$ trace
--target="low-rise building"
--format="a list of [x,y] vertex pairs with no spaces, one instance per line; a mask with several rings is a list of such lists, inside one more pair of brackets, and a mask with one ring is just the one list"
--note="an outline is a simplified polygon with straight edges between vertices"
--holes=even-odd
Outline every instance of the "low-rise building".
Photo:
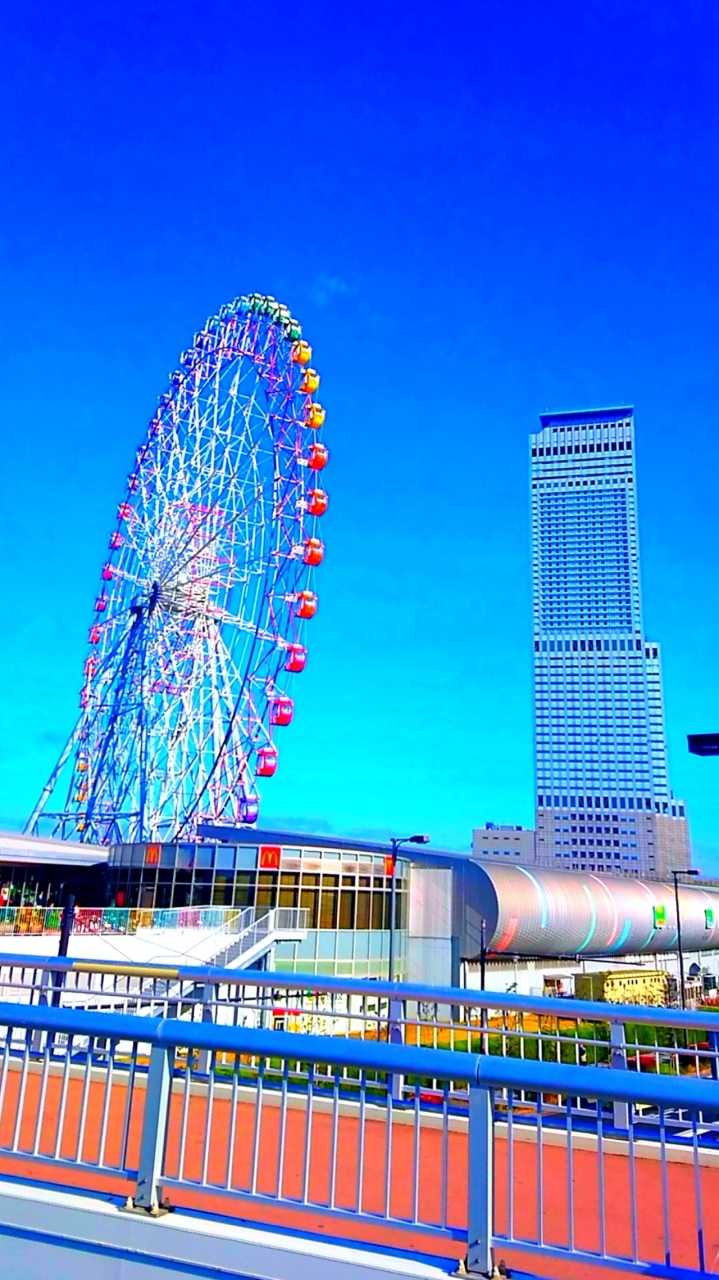
[[[389,843],[293,832],[206,826],[200,842],[142,842],[102,847],[0,835],[0,882],[22,890],[23,902],[0,907],[3,950],[31,950],[37,937],[60,931],[60,906],[72,891],[79,909],[74,955],[83,955],[102,942],[104,952],[92,951],[95,959],[119,958],[148,960],[170,954],[215,963],[228,949],[236,951],[238,931],[286,908],[291,918],[277,916],[272,952],[265,960],[278,970],[377,978],[388,976],[391,933],[394,975],[414,982],[457,985],[463,973],[475,986],[473,966],[496,976],[500,988],[540,985],[546,965],[554,959],[554,976],[569,979],[581,966],[601,959],[607,965],[630,959],[620,978],[630,976],[635,957],[675,953],[678,926],[675,889],[672,883],[562,871],[524,864],[532,833],[518,828],[487,827],[481,832],[500,841],[507,832],[519,853],[475,856],[404,844],[395,862]],[[685,955],[719,953],[719,894],[713,885],[681,884],[678,893]],[[647,982],[644,970],[620,998],[631,1000]],[[31,875],[33,898],[26,900]]]
[[574,985],[576,998],[587,1000],[646,1005],[664,1007],[669,1003],[669,975],[665,970],[653,969],[624,969],[603,971],[576,975]]
[[525,829],[521,826],[504,825],[487,822],[484,828],[473,829],[473,857],[480,859],[490,858],[498,861],[499,859],[530,865],[535,864],[535,833],[533,829]]

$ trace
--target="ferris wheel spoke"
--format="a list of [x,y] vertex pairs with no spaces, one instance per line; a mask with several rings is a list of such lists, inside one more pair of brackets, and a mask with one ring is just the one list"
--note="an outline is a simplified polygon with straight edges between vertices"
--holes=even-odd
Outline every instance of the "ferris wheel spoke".
[[[198,705],[196,696],[199,690],[200,696],[207,683],[203,680],[194,680],[194,685],[185,685],[178,695],[182,706],[174,739],[174,744],[178,758],[178,766],[174,773],[166,770],[164,776],[165,784],[160,801],[161,807],[165,807],[172,792],[182,789],[185,780],[192,771],[193,763],[206,748],[208,718],[206,705],[203,705],[202,697]],[[201,636],[204,651],[199,654],[200,662],[205,671],[211,651],[211,637]]]

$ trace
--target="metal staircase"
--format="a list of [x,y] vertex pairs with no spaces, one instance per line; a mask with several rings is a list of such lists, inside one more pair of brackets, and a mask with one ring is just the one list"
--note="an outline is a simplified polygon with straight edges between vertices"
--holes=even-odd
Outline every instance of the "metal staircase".
[[[281,908],[261,909],[250,907],[227,916],[222,926],[203,940],[202,947],[193,947],[186,958],[195,965],[241,971],[262,962],[280,941],[301,942],[307,937],[309,911],[299,908]],[[147,1014],[157,1012],[162,1004],[184,1006],[205,998],[206,983],[199,980],[188,986],[170,975],[166,980],[156,968],[152,971],[151,992],[147,992],[147,964],[130,962],[120,975],[113,977],[106,964],[98,963],[97,972],[82,973],[83,985],[68,984],[63,977],[61,1003],[65,1007]],[[24,994],[32,1002],[36,993],[39,1004],[48,1004],[52,974],[43,974],[43,990],[35,993],[29,990]],[[160,963],[167,963],[164,954]]]
[[[228,944],[224,940],[222,945],[213,955],[206,958],[204,963],[222,968],[241,969],[250,967],[269,953],[277,943],[284,941],[303,941],[307,934],[308,914],[307,909],[279,907],[267,910],[263,915],[257,915],[257,908],[246,908],[240,923],[240,930],[235,940]],[[246,919],[249,912],[252,919]],[[223,931],[225,939],[228,931]]]

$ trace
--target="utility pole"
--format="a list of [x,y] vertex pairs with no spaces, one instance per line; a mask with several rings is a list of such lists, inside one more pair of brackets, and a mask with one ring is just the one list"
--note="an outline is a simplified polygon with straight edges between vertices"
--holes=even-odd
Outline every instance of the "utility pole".
[[391,854],[385,861],[386,871],[391,875],[389,946],[388,969],[388,980],[392,983],[395,979],[395,927],[396,905],[396,870],[397,852],[401,846],[408,843],[419,844],[428,844],[431,836],[424,834],[400,838],[390,838]]
[[76,898],[74,894],[69,894],[64,905],[61,924],[61,928],[58,951],[58,956],[65,957],[68,953],[69,941],[73,930]]
[[681,923],[681,914],[678,881],[679,876],[684,875],[697,877],[700,873],[697,869],[689,868],[688,869],[672,870],[671,874],[673,878],[677,925],[677,936],[680,980],[680,1000],[682,1009],[686,1009],[685,978]]

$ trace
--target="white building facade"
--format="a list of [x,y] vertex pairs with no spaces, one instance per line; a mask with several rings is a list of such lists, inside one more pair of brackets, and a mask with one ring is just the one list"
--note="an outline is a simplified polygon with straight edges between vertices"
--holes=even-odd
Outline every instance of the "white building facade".
[[531,437],[536,796],[536,861],[541,867],[649,877],[665,877],[672,868],[691,865],[685,806],[671,792],[668,773],[659,646],[644,634],[641,601],[633,410],[624,408],[541,415],[541,430]]

